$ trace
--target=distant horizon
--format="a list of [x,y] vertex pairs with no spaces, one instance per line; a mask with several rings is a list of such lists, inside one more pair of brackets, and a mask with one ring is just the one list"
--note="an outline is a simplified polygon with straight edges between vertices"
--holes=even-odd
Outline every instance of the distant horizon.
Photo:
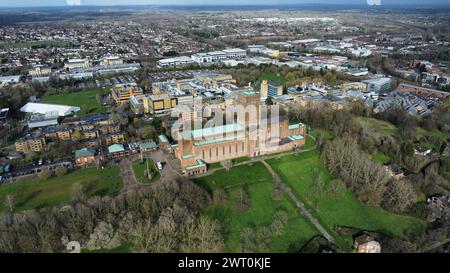
[[[38,3],[34,2],[28,4],[29,0],[18,0],[13,3],[0,3],[0,8],[44,8],[67,7],[113,7],[136,6],[172,7],[178,6],[183,7],[222,6],[226,7],[243,6],[267,7],[296,6],[353,6],[374,7],[367,4],[366,0],[348,0],[344,1],[322,0],[313,1],[307,0],[301,2],[290,0],[262,0],[258,1],[254,0],[231,0],[225,1],[221,0],[210,3],[208,0],[197,0],[186,2],[186,0],[151,1],[143,0],[126,1],[114,0],[61,0],[53,1],[43,0]],[[450,2],[446,0],[433,0],[425,3],[419,0],[393,0],[389,1],[383,0],[381,5],[375,7],[380,8],[386,6],[390,7],[395,6],[402,6],[406,8],[416,7],[439,6],[450,6]]]
[[31,6],[4,6],[0,5],[0,9],[11,8],[25,9],[28,8],[78,8],[99,7],[97,8],[107,7],[111,8],[118,7],[240,7],[238,6],[247,7],[276,7],[315,6],[329,6],[331,7],[336,6],[359,7],[375,8],[392,7],[402,7],[406,9],[411,8],[415,8],[422,7],[420,8],[435,7],[450,7],[450,3],[439,3],[417,4],[412,4],[406,7],[401,4],[388,4],[376,6],[372,6],[361,4],[335,3],[336,4],[318,3],[300,3],[298,4],[121,4],[101,5],[97,4],[75,5],[53,5]]

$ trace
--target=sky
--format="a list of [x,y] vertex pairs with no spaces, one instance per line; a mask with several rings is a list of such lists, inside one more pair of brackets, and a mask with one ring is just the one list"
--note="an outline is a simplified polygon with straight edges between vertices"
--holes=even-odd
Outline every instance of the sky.
[[[0,0],[0,7],[25,7],[48,6],[84,5],[141,5],[145,4],[164,5],[214,5],[258,5],[262,4],[266,5],[287,4],[303,4],[307,3],[334,4],[366,4],[367,0],[37,0]],[[383,4],[414,5],[445,4],[450,5],[450,0],[381,0]],[[370,0],[374,2],[379,0]]]

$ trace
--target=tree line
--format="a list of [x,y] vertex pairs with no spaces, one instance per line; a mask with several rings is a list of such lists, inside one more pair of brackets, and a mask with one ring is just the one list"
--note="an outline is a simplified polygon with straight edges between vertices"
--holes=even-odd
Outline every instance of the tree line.
[[178,180],[159,185],[155,187],[133,191],[114,197],[98,197],[86,198],[80,185],[76,183],[72,190],[72,200],[62,205],[54,207],[28,211],[23,213],[5,213],[0,215],[0,252],[65,252],[67,244],[71,241],[78,241],[83,249],[94,250],[115,248],[124,244],[130,244],[132,252],[220,252],[223,247],[220,224],[216,221],[201,215],[201,211],[211,201],[208,194],[189,180]]

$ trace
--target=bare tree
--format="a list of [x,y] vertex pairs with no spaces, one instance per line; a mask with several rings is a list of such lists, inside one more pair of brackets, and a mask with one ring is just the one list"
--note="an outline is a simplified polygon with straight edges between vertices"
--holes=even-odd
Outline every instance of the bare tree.
[[216,220],[212,220],[203,216],[198,219],[190,224],[188,224],[183,233],[182,239],[181,250],[183,252],[208,253],[216,253],[222,251],[223,247],[223,241],[220,234],[220,225]]
[[383,207],[390,211],[397,213],[403,213],[413,204],[417,201],[417,196],[411,183],[411,182],[406,179],[403,179],[398,181],[392,181],[388,184],[386,192],[383,201]]
[[222,161],[221,164],[227,171],[231,169],[233,165],[232,161],[230,160],[224,160],[226,161]]
[[213,203],[216,205],[224,205],[227,201],[228,197],[226,191],[222,188],[218,188],[213,191]]
[[4,206],[8,208],[10,212],[13,212],[14,208],[15,199],[13,195],[11,194],[7,194],[4,200]]
[[56,176],[61,177],[67,174],[68,170],[67,167],[63,166],[58,166],[55,170],[55,172]]
[[239,190],[234,203],[235,208],[241,211],[247,211],[250,207],[250,198],[248,194],[245,189],[241,187]]

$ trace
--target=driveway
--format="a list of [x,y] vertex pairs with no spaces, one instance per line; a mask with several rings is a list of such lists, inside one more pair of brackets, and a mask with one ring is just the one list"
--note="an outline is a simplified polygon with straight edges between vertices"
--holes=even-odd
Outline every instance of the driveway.
[[136,154],[123,158],[120,162],[120,167],[121,175],[123,179],[124,183],[124,187],[121,192],[124,193],[131,189],[135,189],[141,187],[150,187],[155,185],[164,183],[167,181],[172,181],[179,177],[180,175],[172,165],[170,162],[170,155],[165,154],[163,151],[158,150],[151,152],[143,153],[143,156],[151,158],[155,162],[164,162],[163,166],[163,170],[160,170],[161,177],[159,182],[154,183],[147,185],[142,184],[137,181],[132,165],[133,161],[140,159],[141,154]]

